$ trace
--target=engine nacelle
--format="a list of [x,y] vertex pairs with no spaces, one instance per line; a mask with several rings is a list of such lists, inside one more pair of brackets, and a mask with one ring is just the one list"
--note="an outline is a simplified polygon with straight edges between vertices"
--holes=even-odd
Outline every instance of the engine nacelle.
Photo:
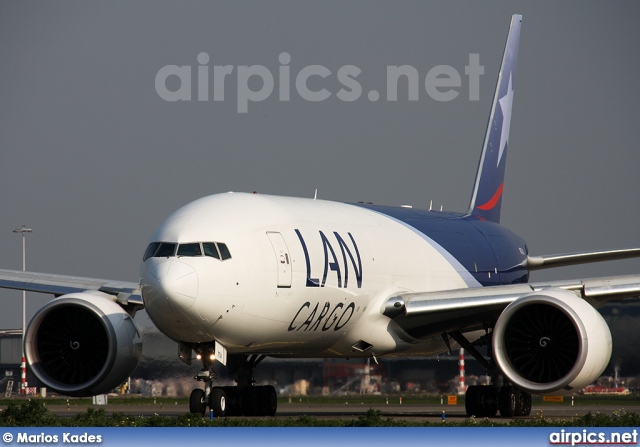
[[612,349],[612,341],[610,331],[602,316],[588,303],[570,292],[559,289],[547,289],[518,298],[507,307],[500,316],[494,328],[492,341],[494,357],[501,370],[513,384],[526,391],[537,394],[561,394],[574,392],[592,383],[601,375],[610,360]]
[[114,301],[114,297],[100,292],[87,291],[83,292],[67,294],[52,301],[39,310],[30,323],[25,333],[25,351],[27,360],[33,373],[49,388],[67,396],[90,396],[105,393],[122,383],[135,369],[142,353],[142,341],[137,327],[130,315]]

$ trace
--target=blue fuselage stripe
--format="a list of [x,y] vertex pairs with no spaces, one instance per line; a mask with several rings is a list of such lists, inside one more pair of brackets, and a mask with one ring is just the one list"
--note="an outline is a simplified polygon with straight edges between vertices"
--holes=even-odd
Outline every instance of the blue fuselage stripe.
[[519,283],[528,282],[528,272],[524,266],[528,249],[524,240],[509,230],[497,224],[480,219],[474,216],[414,209],[363,204],[356,205],[385,215],[415,231],[435,248],[460,272],[466,284],[471,287]]

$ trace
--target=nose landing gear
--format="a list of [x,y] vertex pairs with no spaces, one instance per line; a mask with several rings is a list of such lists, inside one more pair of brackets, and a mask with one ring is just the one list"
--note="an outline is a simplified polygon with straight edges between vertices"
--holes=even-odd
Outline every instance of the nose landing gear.
[[205,389],[196,388],[192,392],[190,398],[190,413],[204,415],[208,406],[216,417],[229,416],[274,416],[277,410],[277,395],[274,386],[257,386],[253,374],[253,369],[267,356],[261,355],[251,356],[230,356],[227,362],[230,374],[237,374],[237,386],[212,386],[217,377],[213,369],[213,361],[202,357],[203,368],[194,378],[205,383]]

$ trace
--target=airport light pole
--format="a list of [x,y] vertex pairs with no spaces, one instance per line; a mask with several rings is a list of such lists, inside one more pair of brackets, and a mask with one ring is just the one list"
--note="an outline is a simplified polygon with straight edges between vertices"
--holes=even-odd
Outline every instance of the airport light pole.
[[[21,373],[21,381],[20,394],[25,396],[27,387],[26,376],[26,367],[25,344],[26,314],[26,292],[24,289],[22,292],[22,350]],[[31,233],[32,229],[28,228],[24,225],[21,226],[23,227],[13,230],[13,232],[22,234],[22,272],[26,271],[26,233]]]

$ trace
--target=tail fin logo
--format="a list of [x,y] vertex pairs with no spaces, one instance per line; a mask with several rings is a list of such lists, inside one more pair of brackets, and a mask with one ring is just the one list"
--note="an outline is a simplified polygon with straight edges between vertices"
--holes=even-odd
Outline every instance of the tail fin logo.
[[501,132],[499,152],[496,166],[498,166],[503,157],[504,151],[508,141],[509,135],[511,116],[511,112],[513,99],[512,75],[510,72],[507,92],[503,97],[499,99],[499,102],[503,117],[503,120]]
[[491,199],[482,205],[476,206],[476,208],[484,211],[488,211],[493,209],[498,203],[502,195],[503,190],[504,186],[503,182],[499,187],[495,194],[493,195]]

